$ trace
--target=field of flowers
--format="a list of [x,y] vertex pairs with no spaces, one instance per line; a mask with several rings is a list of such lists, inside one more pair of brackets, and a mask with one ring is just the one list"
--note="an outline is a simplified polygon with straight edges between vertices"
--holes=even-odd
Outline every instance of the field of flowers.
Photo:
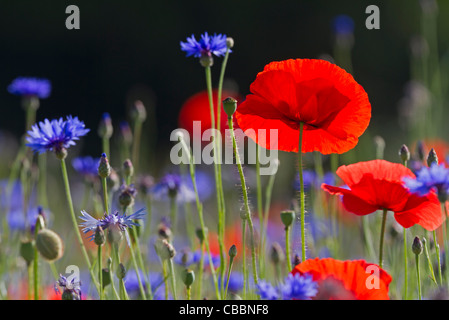
[[[54,119],[45,116],[45,102],[53,94],[52,79],[17,76],[2,93],[16,95],[18,107],[9,112],[23,112],[25,129],[22,137],[1,134],[0,227],[0,300],[412,300],[449,299],[448,254],[449,146],[444,119],[448,117],[449,62],[439,56],[435,41],[437,30],[430,27],[437,10],[422,0],[423,36],[413,42],[410,83],[399,109],[401,123],[408,137],[397,145],[396,157],[386,158],[385,146],[397,138],[370,134],[370,122],[375,111],[364,84],[359,82],[351,64],[355,22],[347,15],[336,16],[332,22],[334,53],[319,59],[300,59],[296,57],[271,62],[252,76],[253,80],[245,96],[224,86],[227,67],[238,52],[239,42],[229,35],[207,32],[172,41],[178,42],[186,64],[196,64],[196,72],[204,74],[204,91],[188,96],[176,115],[179,125],[166,140],[171,147],[169,156],[156,149],[151,125],[159,120],[141,100],[135,101],[126,121],[117,122],[107,111],[97,120],[98,126],[88,128],[74,109]],[[84,154],[80,145],[96,139],[102,143],[96,154]],[[151,171],[146,163],[149,158],[159,161],[170,159],[164,170]]]

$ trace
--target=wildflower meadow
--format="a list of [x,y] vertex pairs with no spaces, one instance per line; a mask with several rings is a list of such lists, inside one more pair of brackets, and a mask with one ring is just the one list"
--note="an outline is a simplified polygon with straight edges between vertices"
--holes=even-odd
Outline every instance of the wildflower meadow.
[[[315,16],[331,36],[324,47],[328,52],[290,51],[279,45],[263,50],[274,38],[245,43],[238,31],[199,15],[201,29],[175,24],[176,32],[154,33],[147,39],[163,37],[168,46],[157,46],[159,59],[154,68],[173,73],[169,60],[176,56],[177,83],[185,83],[190,93],[163,79],[138,80],[182,98],[182,104],[171,105],[169,100],[152,100],[159,90],[138,90],[129,95],[111,88],[94,95],[122,95],[123,108],[118,110],[100,102],[96,111],[59,106],[49,111],[54,100],[64,95],[68,103],[78,95],[87,101],[91,89],[82,83],[67,89],[48,72],[24,62],[0,89],[0,96],[6,96],[12,103],[2,106],[4,120],[14,115],[16,132],[0,126],[0,300],[258,300],[246,314],[267,314],[266,300],[449,300],[448,252],[449,168],[449,132],[446,125],[449,114],[449,43],[437,39],[448,35],[438,28],[438,13],[447,18],[449,9],[444,1],[413,0],[418,34],[407,33],[408,69],[405,90],[394,95],[383,94],[379,87],[387,87],[392,79],[366,77],[372,60],[383,54],[380,49],[364,60],[354,58],[361,29],[375,35],[388,17],[388,6],[364,6],[358,16],[335,10],[331,14]],[[61,26],[67,36],[91,27],[89,6],[80,3],[61,13]],[[96,60],[79,62],[113,78],[101,56]],[[252,59],[246,54],[261,57],[263,63],[251,64],[247,68],[233,67],[234,60]],[[129,59],[118,64],[120,70],[146,68]],[[378,106],[388,100],[397,107],[384,116]],[[113,44],[114,51],[127,50],[125,44],[110,38],[101,40]],[[128,74],[113,79],[127,84],[137,80]],[[197,314],[202,310],[185,306],[178,314]],[[76,72],[76,56],[66,58]],[[311,46],[316,41],[312,38],[299,46]],[[226,307],[222,312],[243,313]],[[26,60],[26,51],[16,58]],[[173,121],[166,123],[163,113]]]

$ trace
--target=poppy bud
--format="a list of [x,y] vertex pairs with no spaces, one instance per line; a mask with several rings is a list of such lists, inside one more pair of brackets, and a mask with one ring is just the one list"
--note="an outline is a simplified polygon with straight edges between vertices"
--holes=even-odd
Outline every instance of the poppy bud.
[[102,274],[103,288],[110,284],[110,269],[108,268],[103,268],[102,270]]
[[[202,229],[200,228],[199,227],[196,231],[196,235],[198,238],[201,244],[202,243],[203,243],[205,238],[205,234],[204,234]],[[208,230],[206,227],[205,230],[206,235]]]
[[287,211],[283,211],[280,213],[281,219],[285,227],[285,229],[288,229],[292,224],[295,218],[295,212],[291,210],[285,210]]
[[147,113],[144,105],[141,100],[136,100],[134,103],[133,110],[132,108],[131,114],[131,118],[140,122],[144,122],[145,121],[147,117]]
[[108,159],[105,153],[102,153],[99,164],[98,169],[98,174],[102,179],[109,177],[111,173],[111,167],[109,163]]
[[223,101],[223,108],[225,112],[228,116],[228,118],[232,118],[232,117],[235,112],[237,108],[237,100],[231,97],[229,97],[224,100]]
[[190,287],[193,283],[195,279],[195,275],[193,270],[187,269],[185,269],[183,273],[183,279],[182,279],[186,287]]
[[272,246],[271,249],[270,256],[272,263],[276,265],[277,264],[282,262],[285,260],[285,256],[283,251],[279,243],[275,242]]
[[22,241],[20,247],[20,254],[21,256],[25,261],[28,267],[34,259],[34,242],[32,241]]
[[112,121],[109,113],[105,112],[102,116],[98,128],[98,134],[100,138],[107,139],[111,138],[113,131]]
[[433,163],[438,164],[438,157],[434,148],[432,148],[429,153],[427,159],[427,164],[430,168]]
[[96,231],[95,229],[94,239],[94,243],[98,246],[100,246],[104,244],[105,242],[105,235],[103,230],[101,226],[97,226]]
[[132,163],[130,159],[126,159],[123,164],[123,170],[124,176],[128,178],[129,177],[133,176],[134,172],[133,164]]
[[237,254],[237,249],[235,245],[232,245],[229,250],[229,255],[231,259],[235,258],[235,257]]
[[420,255],[423,251],[423,244],[419,238],[420,237],[415,237],[413,242],[412,249],[412,250],[415,255]]
[[51,262],[59,259],[62,257],[64,249],[62,240],[57,233],[51,230],[47,229],[43,229],[38,232],[36,239],[36,247],[39,252],[43,258]]
[[400,155],[402,161],[405,163],[405,162],[410,160],[410,152],[408,148],[405,144],[403,144],[399,151],[399,155]]
[[117,278],[121,280],[125,278],[126,274],[126,267],[122,264],[124,263],[120,263],[117,268],[116,273]]

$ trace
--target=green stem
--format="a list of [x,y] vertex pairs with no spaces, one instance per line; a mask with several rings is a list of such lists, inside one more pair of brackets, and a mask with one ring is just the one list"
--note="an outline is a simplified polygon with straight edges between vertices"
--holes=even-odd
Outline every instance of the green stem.
[[103,139],[102,137],[102,145],[103,153],[105,153],[109,158],[109,159],[111,158],[110,151],[110,145],[109,138],[104,137]]
[[170,274],[171,282],[173,297],[174,300],[177,300],[176,282],[176,280],[174,268],[174,264],[172,259],[169,259],[168,264],[169,262],[169,270]]
[[415,254],[416,268],[417,272],[418,290],[418,299],[421,300],[422,300],[421,287],[420,272],[419,259],[419,255],[417,254]]
[[27,266],[28,280],[27,292],[27,296],[28,300],[30,300],[32,299],[33,289],[33,265],[31,264]]
[[257,285],[259,281],[258,280],[256,260],[255,239],[254,236],[254,230],[249,203],[248,196],[248,192],[241,162],[239,153],[237,149],[237,146],[233,128],[232,118],[230,116],[228,119],[228,123],[232,139],[234,152],[239,173],[243,196],[245,212],[245,217],[243,218],[248,220],[248,224],[250,231],[250,240],[251,248],[252,264],[254,283]]
[[433,230],[433,237],[436,251],[438,267],[439,279],[440,284],[442,287],[442,271],[440,257],[440,248],[438,242],[438,240],[436,234],[436,230]]
[[100,290],[99,295],[100,300],[104,300],[103,280],[102,269],[102,246],[100,245],[98,245],[97,252],[98,270],[98,274]]
[[381,269],[383,265],[383,252],[384,238],[386,227],[387,213],[387,209],[383,209],[382,223],[381,230],[380,238],[379,253],[379,265]]
[[[260,148],[258,144],[256,144],[256,173],[257,195],[257,207],[259,223],[259,227],[260,233],[263,237],[264,224],[263,217],[263,208],[262,189],[260,173],[260,163],[259,158]],[[259,255],[259,269],[263,269],[261,267],[264,263],[264,252],[262,252],[262,248],[263,240],[262,238],[260,242],[259,240],[259,249],[258,247]]]
[[138,172],[139,158],[139,153],[141,136],[142,128],[142,122],[139,120],[137,118],[134,124],[134,129],[132,149],[132,161],[134,168],[135,172]]
[[287,271],[288,273],[292,271],[292,261],[290,253],[290,227],[286,227],[285,230],[285,238],[286,254],[287,266],[288,270]]
[[246,219],[242,219],[242,263],[243,283],[243,299],[246,299],[247,293],[247,286],[248,280],[246,268]]
[[[34,249],[34,255],[33,264],[34,276],[33,281],[34,279],[34,300],[39,300],[39,257],[37,247],[35,244]],[[38,219],[35,227],[34,234],[34,238],[36,241],[39,228],[39,219]]]
[[165,298],[166,302],[169,298],[169,288],[167,282],[168,277],[167,270],[167,262],[164,260],[162,260],[162,268],[164,280],[165,296]]
[[205,251],[204,245],[204,241],[200,244],[201,252],[199,266],[199,275],[197,291],[197,300],[201,300],[202,290],[203,275],[204,265],[204,249]]
[[97,282],[96,283],[96,278],[91,267],[90,259],[87,252],[81,235],[77,224],[71,195],[69,181],[65,161],[64,159],[61,159],[61,167],[66,196],[69,208],[70,215],[75,233],[83,255],[85,261],[89,270],[92,280],[98,292],[100,292],[99,286]]
[[55,279],[56,282],[59,278],[59,275],[56,269],[54,262],[51,262],[49,263],[52,274]]
[[204,237],[204,241],[208,254],[211,273],[213,279],[215,290],[216,295],[218,300],[220,300],[221,296],[219,288],[216,274],[214,266],[210,249],[208,236],[206,227],[204,221],[203,212],[203,208],[202,204],[199,199],[198,189],[197,188],[195,176],[195,171],[194,158],[192,154],[191,156],[190,150],[184,140],[180,136],[179,140],[181,143],[183,148],[188,156],[190,165],[189,164],[191,178],[194,190],[196,202],[202,233]]
[[[127,293],[126,288],[124,284],[124,280],[121,278],[119,278],[119,285],[120,299],[123,300],[129,300],[128,294]],[[118,268],[121,262],[119,252],[118,244],[116,243],[112,244],[115,261],[115,264],[117,268]]]
[[191,286],[187,286],[189,287],[186,287],[187,300],[191,300]]
[[234,261],[234,257],[231,257],[230,259],[230,263],[228,269],[228,273],[226,282],[226,286],[224,298],[225,300],[227,297],[228,289],[230,276],[232,271],[233,261]]
[[302,256],[302,261],[306,261],[306,251],[305,228],[305,198],[304,185],[302,163],[302,143],[303,137],[304,123],[300,121],[299,146],[298,152],[299,156],[299,166],[298,171],[299,169],[300,191],[300,206],[301,228],[301,236]]
[[108,216],[109,214],[108,195],[107,180],[107,178],[101,178],[102,184],[103,193],[104,211],[105,211]]
[[407,249],[407,235],[406,233],[407,229],[405,228],[403,228],[403,240],[404,260],[404,300],[407,300],[408,288],[408,268]]
[[170,218],[172,226],[172,229],[173,233],[176,233],[177,219],[177,208],[176,197],[170,196],[169,202],[170,206]]
[[[145,291],[140,275],[139,269],[135,255],[134,249],[133,248],[131,243],[130,246],[131,259],[136,272],[139,288],[142,299],[144,300],[148,299],[146,297]],[[134,238],[137,243],[136,231],[134,233]],[[145,273],[145,269],[141,269],[143,270],[141,271]],[[132,229],[135,231],[134,228]]]
[[43,153],[38,155],[38,160],[39,176],[38,187],[39,201],[42,206],[46,208],[48,207],[47,189],[47,154]]
[[422,243],[423,242],[424,253],[426,257],[427,263],[428,261],[428,266],[430,274],[431,274],[431,278],[435,284],[437,284],[437,280],[436,279],[432,262],[430,258],[429,252],[428,251],[426,238],[423,237]]
[[[214,171],[217,196],[218,218],[218,237],[220,257],[220,273],[221,279],[223,279],[225,270],[226,258],[225,259],[224,236],[224,198],[222,189],[221,176],[221,171],[219,167],[218,155],[220,154],[218,142],[215,133],[216,126],[215,119],[215,114],[213,102],[213,95],[211,73],[211,69],[208,65],[205,69],[206,86],[207,88],[210,111],[211,123],[212,134],[214,146]],[[223,286],[220,286],[220,292],[223,296]],[[221,105],[221,100],[217,108],[218,109]],[[222,113],[218,112],[217,117]]]

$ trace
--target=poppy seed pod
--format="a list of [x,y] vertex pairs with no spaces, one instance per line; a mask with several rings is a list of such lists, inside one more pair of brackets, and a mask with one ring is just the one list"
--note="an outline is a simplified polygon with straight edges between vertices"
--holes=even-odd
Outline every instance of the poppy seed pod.
[[195,275],[193,270],[187,269],[185,269],[183,273],[183,279],[182,279],[186,287],[190,287],[193,283],[195,279]]
[[291,210],[285,210],[287,211],[282,211],[280,214],[282,222],[287,230],[292,224],[295,218],[295,212]]
[[59,235],[53,231],[49,229],[43,229],[38,232],[36,239],[36,247],[39,252],[43,258],[49,261],[55,261],[61,258],[63,254],[64,249],[63,242]]
[[233,115],[237,109],[237,100],[231,97],[229,97],[224,100],[223,101],[223,108],[226,113],[228,116],[228,118],[232,118]]

